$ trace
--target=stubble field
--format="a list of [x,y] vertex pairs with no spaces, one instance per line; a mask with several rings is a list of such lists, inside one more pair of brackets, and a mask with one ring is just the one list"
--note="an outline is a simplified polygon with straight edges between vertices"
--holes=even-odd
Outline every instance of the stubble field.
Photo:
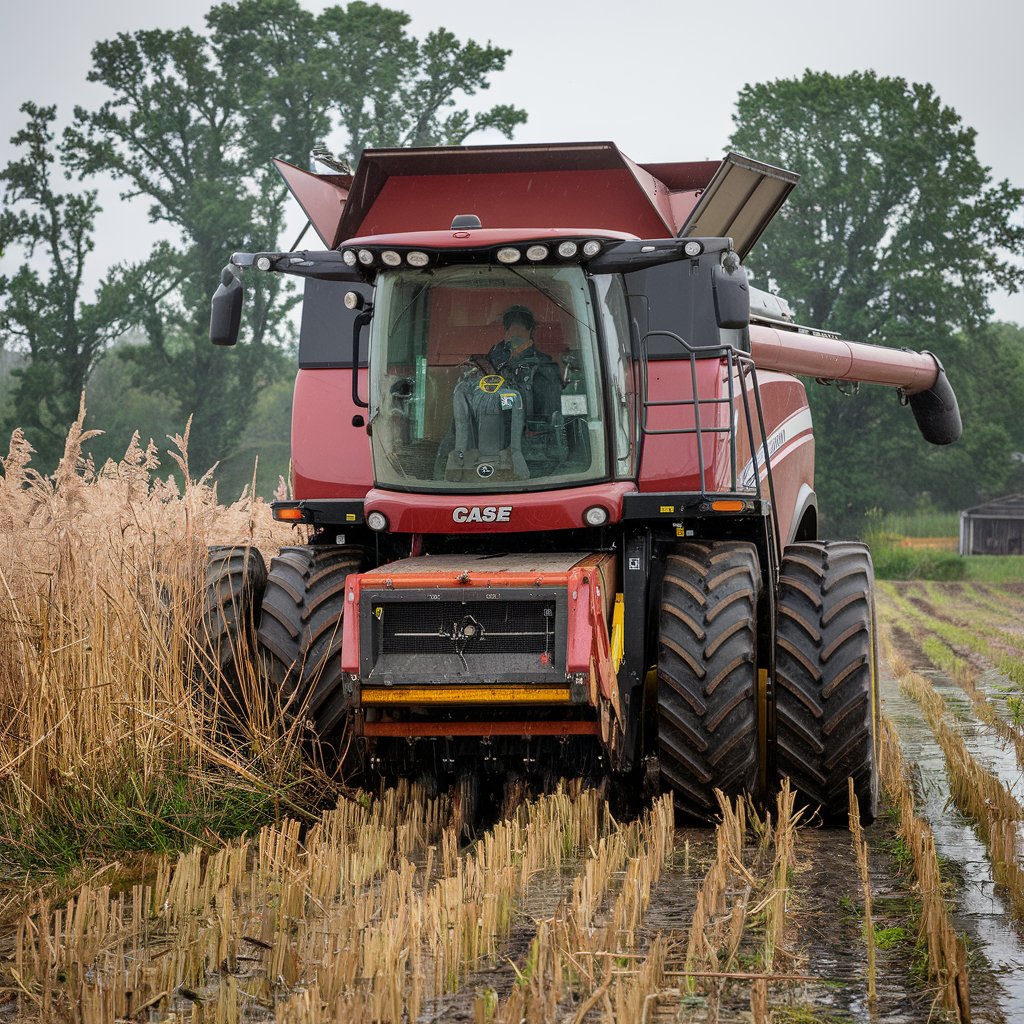
[[[666,797],[632,820],[617,820],[602,791],[569,779],[548,794],[511,792],[495,823],[475,831],[463,819],[461,796],[407,787],[372,795],[347,791],[306,755],[300,715],[282,719],[262,698],[257,671],[252,673],[248,731],[258,742],[217,742],[222,714],[195,643],[196,598],[208,544],[253,543],[268,557],[295,538],[256,500],[224,507],[202,480],[179,489],[162,477],[155,450],[133,445],[119,465],[83,465],[76,431],[55,480],[34,476],[27,447],[15,436],[0,484],[0,1017],[20,1021],[773,1021],[794,1024],[840,1021],[1024,1021],[1024,588],[1007,584],[879,584],[883,709],[881,750],[885,813],[864,829],[853,806],[849,829],[822,830],[783,790],[768,808],[723,800],[717,828],[677,827]],[[175,449],[187,479],[187,437]]]

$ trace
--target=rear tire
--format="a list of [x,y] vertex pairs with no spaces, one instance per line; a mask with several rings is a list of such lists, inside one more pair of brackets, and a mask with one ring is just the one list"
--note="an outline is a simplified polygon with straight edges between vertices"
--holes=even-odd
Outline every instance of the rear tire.
[[658,687],[658,743],[662,786],[672,790],[677,809],[688,815],[709,819],[718,811],[715,788],[730,796],[755,792],[758,780],[759,754],[756,648],[757,636],[756,620],[761,581],[757,550],[751,543],[721,542],[712,544],[684,543],[667,560],[659,622]]
[[787,547],[782,560],[777,618],[775,709],[776,719],[775,760],[778,779],[788,777],[804,803],[819,808],[825,824],[845,825],[849,807],[847,778],[852,776],[863,822],[874,821],[878,803],[877,745],[877,655],[874,619],[874,577],[868,547],[854,542],[805,542]]
[[267,580],[267,569],[259,549],[242,546],[212,546],[208,548],[200,624],[198,676],[219,730],[237,736],[247,720],[247,684],[256,678],[255,666],[247,661],[255,656],[255,633],[262,599]]
[[341,664],[342,625],[347,575],[361,569],[365,557],[358,549],[330,546],[285,547],[272,562],[262,606],[258,639],[265,676],[290,716],[300,715],[311,723],[314,732],[323,743],[333,747],[339,758],[344,758],[350,738],[347,727],[352,703]]

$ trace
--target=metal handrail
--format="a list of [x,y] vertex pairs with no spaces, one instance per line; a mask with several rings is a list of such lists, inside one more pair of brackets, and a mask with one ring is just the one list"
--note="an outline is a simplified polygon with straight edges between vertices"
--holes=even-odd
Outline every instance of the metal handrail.
[[[705,427],[701,420],[701,406],[727,405],[734,409],[737,395],[734,377],[738,378],[744,416],[744,422],[750,450],[754,493],[757,499],[763,498],[760,470],[763,464],[774,526],[773,530],[777,557],[781,558],[781,539],[778,535],[776,499],[770,455],[755,363],[749,354],[737,351],[733,345],[695,348],[673,332],[660,330],[648,332],[641,340],[641,434],[650,436],[680,434],[692,434],[696,436],[701,494],[707,494],[703,438],[705,434],[729,434],[731,491],[739,494],[737,458],[737,426],[735,417],[730,413],[727,425]],[[690,364],[691,378],[691,399],[649,400],[649,339],[660,336],[668,338],[679,344]],[[698,355],[703,359],[725,360],[728,395],[703,398],[698,395],[696,368]],[[649,427],[648,415],[651,408],[694,406],[694,426],[656,429]],[[756,432],[750,404],[749,392],[754,394],[757,421]]]

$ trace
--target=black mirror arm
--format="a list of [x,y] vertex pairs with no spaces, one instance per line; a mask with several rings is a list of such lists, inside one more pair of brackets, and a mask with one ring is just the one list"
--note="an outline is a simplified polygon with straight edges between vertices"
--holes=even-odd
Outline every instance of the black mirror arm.
[[372,306],[367,306],[354,318],[353,327],[351,366],[352,398],[354,406],[361,408],[369,408],[368,403],[359,396],[358,385],[359,353],[359,343],[363,327],[367,325],[372,318]]

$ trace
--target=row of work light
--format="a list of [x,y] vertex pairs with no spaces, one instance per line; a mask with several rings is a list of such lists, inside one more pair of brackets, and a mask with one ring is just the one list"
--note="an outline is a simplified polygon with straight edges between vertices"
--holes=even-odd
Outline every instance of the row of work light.
[[[523,249],[517,246],[505,246],[498,249],[495,256],[498,262],[505,264],[516,264],[524,258],[530,262],[540,262],[550,257],[551,251],[547,244],[535,243]],[[580,253],[587,258],[593,258],[601,252],[603,247],[599,240],[592,239],[581,243],[571,240],[560,242],[556,249],[557,256],[563,259],[572,259]]]
[[[540,243],[502,246],[495,251],[494,257],[499,263],[510,265],[523,261],[539,263],[553,256],[566,260],[578,257],[593,258],[603,250],[603,243],[595,238],[584,241],[564,240],[554,247]],[[368,269],[380,264],[390,268],[397,268],[404,265],[414,268],[424,268],[432,262],[432,257],[419,249],[402,252],[391,249],[376,250],[368,248],[347,248],[342,251],[342,260],[349,267],[361,266]]]
[[379,255],[380,262],[389,267],[399,267],[404,263],[414,268],[426,267],[430,262],[430,257],[424,252],[416,250],[409,251],[403,254],[393,250],[384,250],[378,253],[366,248],[357,249],[345,249],[342,253],[342,260],[347,266],[354,267],[357,263],[366,267],[371,267],[376,263]]

